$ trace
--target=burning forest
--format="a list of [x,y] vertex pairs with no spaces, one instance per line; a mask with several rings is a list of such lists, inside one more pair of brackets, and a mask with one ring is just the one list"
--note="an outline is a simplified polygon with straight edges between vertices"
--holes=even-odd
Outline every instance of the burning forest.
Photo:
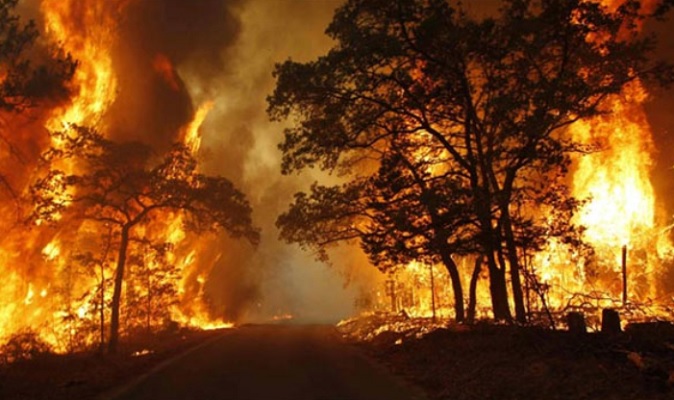
[[[3,136],[4,229],[8,231],[1,243],[3,277],[0,335],[5,338],[23,330],[30,330],[58,353],[107,344],[111,352],[116,350],[120,330],[126,334],[136,329],[152,330],[170,322],[207,328],[229,324],[209,314],[208,306],[201,302],[205,275],[219,256],[210,254],[204,261],[198,248],[214,241],[202,233],[221,229],[256,244],[259,236],[251,221],[251,209],[244,195],[227,179],[203,174],[196,158],[200,147],[199,128],[210,106],[206,102],[194,111],[185,88],[168,58],[160,51],[137,63],[150,62],[144,84],[170,98],[167,105],[176,108],[157,119],[161,126],[146,126],[143,115],[117,116],[119,104],[132,88],[121,87],[119,70],[127,60],[120,60],[119,23],[134,5],[124,2],[43,2],[34,5],[42,20],[42,37],[35,23],[25,23],[16,16],[16,1],[4,1],[3,6],[4,41],[16,44],[5,53]],[[134,120],[135,128],[117,126]]]
[[[5,234],[0,240],[0,345],[22,338],[51,352],[116,351],[122,342],[137,335],[189,328],[204,330],[233,327],[248,322],[326,321],[358,315],[387,315],[391,321],[425,325],[424,330],[484,321],[559,329],[569,313],[579,313],[597,330],[602,310],[618,310],[623,323],[674,319],[674,204],[671,200],[673,155],[664,97],[674,78],[671,55],[663,54],[663,19],[670,17],[671,0],[513,0],[457,3],[443,0],[363,0],[303,2],[302,11],[287,6],[293,1],[205,0],[188,5],[181,0],[0,0],[0,223]],[[385,325],[359,333],[365,338],[394,327]],[[2,347],[5,362],[21,358]]]
[[[603,308],[619,308],[630,321],[671,319],[673,251],[671,239],[671,214],[664,199],[657,197],[652,178],[657,152],[645,105],[649,100],[649,91],[671,84],[672,67],[657,60],[654,35],[643,32],[645,24],[664,13],[668,6],[660,2],[582,1],[578,2],[507,2],[501,11],[481,9],[483,14],[500,15],[497,19],[433,2],[406,2],[390,8],[378,2],[349,4],[340,10],[326,32],[338,43],[328,55],[309,63],[286,62],[277,66],[278,86],[269,101],[272,118],[297,120],[297,125],[285,132],[283,168],[287,174],[317,165],[348,177],[335,187],[316,182],[308,192],[298,193],[292,206],[278,219],[283,237],[327,256],[326,249],[338,242],[358,242],[376,267],[409,282],[388,281],[386,291],[394,311],[403,308],[428,316],[437,309],[435,289],[416,300],[414,288],[434,286],[433,265],[442,271],[441,296],[457,322],[483,318],[558,326],[564,313],[581,310],[594,319]],[[427,276],[423,285],[404,275]]]
[[[268,65],[251,68],[261,32],[250,21],[264,4],[214,0],[188,6],[181,1],[7,1],[2,2],[2,108],[0,199],[3,229],[7,232],[0,241],[0,267],[5,280],[0,291],[0,343],[11,342],[15,337],[60,354],[100,348],[115,351],[117,338],[187,327],[198,329],[226,328],[246,320],[270,320],[292,317],[307,301],[293,289],[298,272],[289,267],[295,263],[311,264],[311,258],[283,247],[270,229],[259,230],[259,226],[270,226],[300,180],[282,182],[270,172],[278,169],[264,109],[264,94],[272,89],[271,64],[282,55],[268,54]],[[325,282],[303,296],[316,297],[315,290],[336,294],[319,311],[346,315],[353,305],[337,305],[345,296],[337,275],[321,273],[309,277]],[[250,61],[239,77],[231,72],[243,67],[236,63]],[[329,16],[330,10],[313,10],[313,14]],[[6,355],[7,361],[26,354]]]

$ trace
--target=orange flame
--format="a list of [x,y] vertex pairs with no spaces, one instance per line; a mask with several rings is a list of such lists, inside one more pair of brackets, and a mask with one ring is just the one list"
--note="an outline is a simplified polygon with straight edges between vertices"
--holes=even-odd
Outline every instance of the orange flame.
[[[598,144],[602,151],[577,157],[575,170],[572,175],[572,193],[576,198],[589,200],[576,217],[576,222],[586,228],[584,238],[596,251],[596,263],[603,264],[590,266],[591,270],[575,255],[570,256],[567,247],[557,242],[551,243],[547,251],[534,257],[533,265],[537,267],[543,282],[551,286],[550,294],[552,306],[564,306],[574,294],[596,292],[612,305],[618,302],[622,289],[622,246],[626,245],[629,253],[627,269],[629,299],[648,301],[658,297],[656,273],[671,256],[673,248],[658,217],[656,198],[650,175],[653,164],[652,155],[654,150],[651,130],[642,104],[649,97],[642,84],[637,80],[625,88],[621,95],[612,97],[605,107],[611,113],[571,125],[570,133],[574,140],[587,144]],[[623,2],[607,0],[600,3],[614,11]],[[644,11],[652,11],[656,2],[647,1],[642,4]]]
[[43,0],[41,9],[45,17],[45,31],[51,41],[61,44],[79,63],[73,82],[76,94],[70,103],[55,111],[46,128],[52,130],[60,130],[67,124],[94,126],[99,124],[102,116],[115,99],[117,84],[117,78],[114,72],[110,50],[114,42],[114,35],[116,23],[116,14],[120,13],[128,1],[124,0],[109,1]]
[[[59,352],[69,351],[77,343],[91,345],[98,337],[77,337],[87,331],[81,327],[96,325],[99,317],[97,308],[101,300],[101,283],[112,278],[110,260],[97,261],[85,275],[73,270],[71,257],[76,250],[86,249],[90,244],[77,242],[79,236],[103,235],[100,225],[85,222],[71,226],[61,235],[41,226],[30,232],[24,232],[9,244],[4,241],[0,247],[0,273],[5,278],[0,293],[0,343],[16,332],[26,328],[34,329],[43,340]],[[45,40],[58,44],[78,62],[77,70],[69,86],[73,94],[69,101],[51,110],[44,126],[48,131],[61,131],[72,125],[93,127],[103,134],[107,134],[106,120],[108,110],[115,101],[118,87],[112,52],[117,40],[117,25],[131,0],[43,0],[40,9],[44,17]],[[184,232],[181,217],[168,213],[154,227],[143,232],[156,243],[166,242],[174,247],[167,256],[167,262],[178,266],[180,278],[179,287],[186,299],[170,309],[170,313],[178,323],[205,329],[214,329],[232,326],[227,322],[213,321],[205,304],[197,297],[203,294],[204,280],[197,281],[197,289],[188,290],[186,286],[194,287],[199,254],[192,250],[201,248],[199,243]],[[209,101],[200,106],[191,122],[180,131],[182,140],[196,155],[201,144],[200,127],[213,105]],[[151,66],[175,90],[180,90],[179,77],[168,59],[159,53]],[[74,172],[78,166],[68,163],[58,166],[66,173]],[[144,257],[143,261],[149,269],[157,268],[157,260]],[[103,291],[104,298],[109,302],[111,286],[108,282]],[[62,145],[55,136],[48,144],[59,149]],[[134,285],[133,289],[139,291],[146,290],[140,285]],[[22,262],[22,268],[11,268],[18,262]],[[66,203],[68,197],[64,192],[61,196]]]
[[211,101],[207,101],[199,106],[192,121],[184,128],[183,137],[183,141],[188,147],[194,155],[196,155],[201,145],[201,139],[200,128],[208,114],[215,104]]

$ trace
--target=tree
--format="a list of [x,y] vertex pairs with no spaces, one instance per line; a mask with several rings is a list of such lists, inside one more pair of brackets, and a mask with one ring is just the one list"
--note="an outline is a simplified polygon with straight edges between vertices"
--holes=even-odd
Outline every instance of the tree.
[[159,160],[152,160],[149,148],[141,143],[115,143],[104,138],[91,128],[73,127],[71,129],[53,134],[60,145],[50,149],[44,154],[45,171],[32,188],[31,193],[35,203],[33,218],[37,223],[73,220],[92,220],[113,227],[117,245],[116,266],[111,310],[109,352],[115,353],[119,338],[119,310],[126,263],[134,227],[150,222],[155,213],[170,211],[184,216],[184,223],[187,229],[199,232],[207,230],[223,229],[235,237],[243,237],[256,244],[259,237],[258,230],[252,226],[251,209],[244,195],[226,178],[201,175],[197,169],[197,163],[186,146],[177,144]]
[[369,178],[354,181],[343,186],[327,187],[315,185],[311,187],[311,195],[298,194],[289,211],[281,215],[277,222],[283,239],[317,250],[322,257],[326,257],[325,248],[338,242],[357,239],[373,264],[385,273],[416,260],[432,264],[442,263],[448,271],[453,288],[455,317],[457,321],[464,321],[464,298],[459,270],[451,256],[477,252],[474,246],[475,223],[465,201],[466,192],[455,184],[453,175],[444,169],[443,157],[437,153],[438,149],[424,148],[418,143],[413,144],[415,151],[424,150],[423,157],[409,158],[402,149],[411,145],[404,137],[399,137],[389,151],[381,154],[379,171]]
[[[15,12],[18,0],[0,0],[0,112],[9,113],[18,113],[35,106],[45,99],[59,100],[67,97],[69,91],[66,85],[75,72],[76,64],[68,55],[59,55],[58,49],[49,49],[49,55],[40,53],[48,53],[43,49],[36,50],[36,40],[39,35],[33,20],[23,24]],[[0,150],[5,151],[15,159],[20,161],[24,159],[20,147],[8,132],[0,131]],[[17,189],[11,183],[5,173],[0,171],[0,185],[4,191],[17,199]],[[40,64],[30,58],[37,58],[35,53],[40,54]]]
[[[268,100],[270,117],[275,120],[292,119],[298,123],[286,130],[282,145],[284,174],[312,166],[354,174],[376,174],[368,164],[382,161],[381,154],[392,147],[401,135],[414,144],[421,135],[431,138],[447,154],[444,170],[451,172],[453,186],[469,193],[468,203],[479,230],[474,246],[485,256],[495,319],[511,320],[506,273],[509,273],[516,318],[520,323],[526,320],[520,269],[521,228],[542,223],[529,214],[513,216],[514,204],[536,208],[536,189],[549,174],[565,173],[571,154],[590,150],[565,134],[565,128],[579,120],[610,111],[601,108],[607,98],[619,94],[626,85],[638,79],[664,84],[672,81],[672,66],[648,58],[654,47],[654,37],[638,36],[633,27],[643,20],[661,15],[642,12],[639,1],[626,1],[612,14],[595,2],[580,0],[505,0],[497,16],[479,19],[444,0],[351,0],[338,9],[327,32],[336,42],[335,47],[315,61],[300,63],[289,60],[276,66],[277,87]],[[407,161],[417,157],[413,146],[402,148]],[[450,242],[455,232],[443,233]],[[657,13],[669,8],[664,2]],[[441,201],[456,201],[451,195]],[[563,189],[557,196],[567,196]]]

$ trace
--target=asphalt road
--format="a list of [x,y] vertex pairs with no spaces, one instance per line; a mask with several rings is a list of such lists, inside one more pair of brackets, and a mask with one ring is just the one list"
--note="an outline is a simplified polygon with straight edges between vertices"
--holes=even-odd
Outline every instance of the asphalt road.
[[242,327],[226,332],[221,336],[171,361],[128,387],[121,393],[108,398],[120,400],[145,399],[170,400],[174,399],[207,400],[213,399],[250,400],[281,399],[303,400],[352,399],[384,400],[423,399],[422,395],[385,371],[381,366],[373,364],[356,349],[342,342],[332,326],[263,325]]

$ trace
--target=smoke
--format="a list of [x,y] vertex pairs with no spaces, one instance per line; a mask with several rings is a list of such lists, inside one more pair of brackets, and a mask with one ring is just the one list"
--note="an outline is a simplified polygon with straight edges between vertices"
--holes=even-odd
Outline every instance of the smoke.
[[[652,127],[655,145],[658,150],[656,155],[656,163],[654,171],[654,183],[657,193],[661,194],[665,193],[669,194],[674,193],[674,154],[672,150],[672,135],[674,131],[674,116],[671,112],[674,95],[674,88],[670,87],[666,89],[650,87],[649,91],[650,95],[649,101],[645,104],[649,122]],[[674,31],[671,24],[671,20],[674,16],[674,12],[670,12],[666,22],[651,23],[645,27],[646,32],[657,35],[658,45],[656,52],[656,56],[670,63],[674,63]],[[670,196],[658,196],[665,201],[666,213],[669,220],[674,213],[674,197]]]
[[[280,243],[275,225],[276,216],[287,208],[294,193],[307,187],[315,178],[309,175],[285,177],[280,174],[280,155],[276,145],[282,140],[282,125],[269,123],[266,113],[266,97],[273,90],[275,82],[271,74],[275,63],[291,58],[302,61],[313,59],[327,51],[333,43],[323,33],[340,1],[266,0],[203,0],[196,2],[177,0],[131,1],[124,10],[113,55],[119,90],[117,98],[105,118],[110,135],[117,140],[142,140],[161,152],[177,140],[180,131],[191,119],[197,107],[208,100],[214,104],[201,129],[203,138],[200,155],[205,173],[224,176],[233,181],[251,200],[256,225],[262,228],[262,241],[257,249],[242,241],[219,237],[202,246],[197,257],[198,273],[187,278],[195,280],[199,274],[206,274],[205,293],[212,315],[231,320],[265,320],[274,315],[293,314],[298,318],[332,320],[349,315],[352,311],[358,283],[372,278],[359,278],[360,270],[367,270],[364,275],[377,274],[358,252],[347,251],[334,258],[334,269],[318,263],[298,248]],[[357,283],[345,287],[345,278]]]
[[[235,180],[248,195],[253,205],[255,222],[263,229],[261,246],[254,252],[240,254],[237,263],[255,287],[255,300],[246,313],[248,319],[264,319],[271,315],[293,314],[297,319],[332,320],[351,314],[354,301],[355,284],[344,288],[344,268],[355,257],[350,254],[334,258],[335,270],[317,263],[299,249],[279,242],[275,221],[278,215],[288,207],[294,193],[306,187],[316,178],[308,175],[289,177],[280,175],[280,155],[276,145],[282,140],[282,125],[269,123],[266,113],[266,97],[273,90],[275,83],[271,75],[275,63],[291,58],[298,60],[311,60],[326,52],[333,43],[323,33],[340,1],[271,1],[257,0],[233,6],[240,23],[237,41],[219,52],[225,60],[218,74],[203,73],[212,71],[188,60],[177,67],[197,101],[215,100],[215,107],[204,125],[205,167],[209,173],[222,174]],[[209,293],[226,295],[241,290],[240,282],[232,282],[228,277],[233,264],[222,259],[209,282]],[[374,268],[361,264],[362,269]]]

